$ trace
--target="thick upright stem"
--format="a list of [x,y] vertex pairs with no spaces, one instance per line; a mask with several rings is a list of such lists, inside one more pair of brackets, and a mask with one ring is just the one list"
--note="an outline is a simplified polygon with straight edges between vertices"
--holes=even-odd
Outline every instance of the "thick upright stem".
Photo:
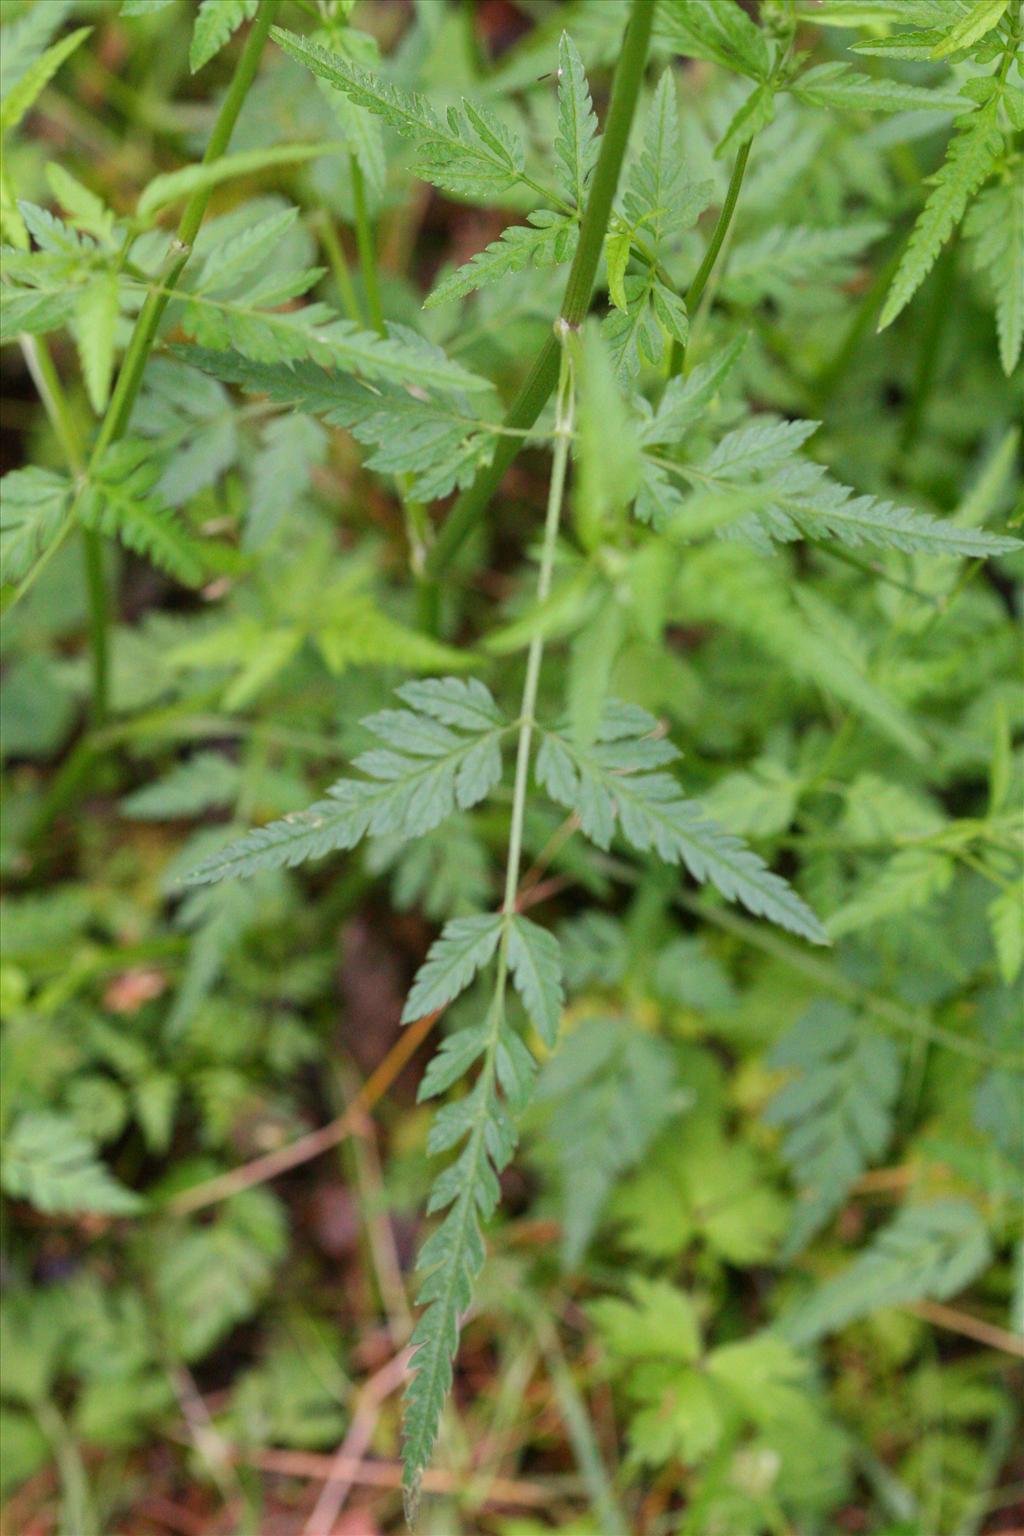
[[[601,251],[645,68],[654,14],[654,0],[634,0],[614,76],[609,110],[581,227],[580,238],[559,314],[573,327],[580,325],[589,307]],[[428,572],[435,578],[444,570],[491,498],[523,443],[515,436],[500,437],[492,461],[454,502],[427,561]],[[505,414],[504,428],[525,431],[533,425],[556,384],[559,372],[559,343],[553,335],[544,342],[520,390]]]
[[[691,315],[698,305],[729,230],[744,177],[753,141],[749,139],[741,148],[736,159],[725,198],[710,242],[700,266],[685,296],[686,309]],[[685,345],[673,340],[669,365],[669,377],[678,375],[684,366],[686,350]]]
[[[542,634],[536,634],[529,646],[519,722],[519,734],[503,910],[508,916],[514,912],[519,878],[531,749],[544,642]],[[550,590],[574,415],[574,401],[571,367],[567,351],[562,348],[561,375],[556,409],[555,442],[537,586],[537,603],[542,605]],[[565,321],[558,321],[557,325],[566,330]]]

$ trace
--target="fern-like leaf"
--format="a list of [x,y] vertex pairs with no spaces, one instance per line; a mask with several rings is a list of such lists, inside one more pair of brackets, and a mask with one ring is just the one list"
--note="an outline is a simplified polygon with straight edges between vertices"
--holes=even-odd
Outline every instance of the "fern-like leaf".
[[944,244],[963,216],[970,200],[991,173],[1003,149],[1004,138],[997,124],[997,99],[993,98],[963,122],[953,137],[943,166],[930,179],[933,188],[911,234],[892,282],[879,322],[880,331],[889,326],[909,302],[933,266]]
[[583,1019],[542,1072],[538,1087],[538,1099],[552,1106],[551,1138],[562,1162],[562,1254],[566,1267],[576,1264],[584,1252],[615,1182],[636,1164],[684,1100],[676,1080],[676,1066],[671,1047],[613,1018]]
[[499,913],[451,920],[432,946],[424,963],[418,972],[404,1008],[402,1022],[408,1023],[443,1008],[468,987],[473,978],[492,958],[502,933],[503,919]]
[[396,692],[409,709],[379,712],[363,723],[383,745],[359,755],[353,763],[366,777],[341,779],[327,791],[327,797],[305,810],[253,831],[203,862],[187,876],[192,884],[252,875],[261,869],[288,866],[335,851],[352,848],[367,835],[416,837],[441,824],[456,808],[465,809],[485,798],[501,774],[500,740],[507,727],[486,687],[477,681],[449,678],[427,683],[407,683]]
[[175,513],[153,492],[163,468],[151,458],[149,445],[138,440],[127,439],[110,447],[92,472],[90,480],[78,501],[78,514],[84,526],[117,538],[127,547],[143,555],[186,585],[196,586],[203,580],[204,568],[197,541],[186,533]]
[[829,537],[854,548],[865,546],[950,556],[983,557],[1008,553],[1020,546],[1017,539],[987,533],[864,494],[860,495],[832,478],[821,465],[798,456],[797,450],[816,429],[815,422],[756,422],[728,433],[701,464],[664,466],[702,487],[695,500],[711,502],[722,496],[750,509],[751,516],[735,530],[752,536],[755,543]]
[[559,173],[560,188],[581,214],[587,188],[598,154],[598,125],[583,64],[576,46],[567,33],[563,32],[559,44],[558,81],[558,128],[554,143],[554,151]]
[[765,80],[771,68],[771,57],[766,36],[736,0],[726,0],[710,5],[703,0],[661,0],[656,19],[656,29],[674,49],[685,56],[719,64],[728,70],[740,73],[756,80]]
[[1008,8],[1009,0],[974,0],[968,10],[958,18],[939,43],[932,47],[931,54],[932,58],[942,58],[959,51],[969,49],[997,26]]
[[828,942],[820,922],[786,882],[771,872],[758,855],[716,823],[708,819],[697,802],[685,799],[675,778],[661,769],[678,756],[676,749],[658,735],[655,719],[636,707],[610,703],[593,748],[586,752],[557,734],[546,732],[537,763],[537,777],[554,800],[578,814],[583,833],[601,848],[609,848],[616,825],[627,843],[643,852],[650,850],[669,863],[683,863],[697,881],[711,881],[724,896],[816,943]]
[[286,366],[254,362],[238,354],[191,347],[181,349],[181,355],[200,368],[253,393],[266,394],[273,402],[321,417],[331,425],[346,427],[360,442],[376,451],[366,459],[367,466],[380,472],[412,475],[410,493],[425,502],[447,494],[453,487],[469,483],[481,463],[489,459],[495,440],[488,421],[466,413],[450,400],[433,400],[382,385],[372,390],[307,361]]
[[534,266],[549,266],[569,261],[574,254],[578,237],[578,226],[574,220],[548,210],[540,210],[530,214],[527,225],[513,225],[506,228],[497,240],[491,243],[462,266],[442,279],[425,301],[424,308],[430,308],[496,282],[507,275]]
[[483,199],[501,196],[517,184],[524,170],[523,144],[491,113],[465,100],[457,107],[450,107],[443,118],[424,96],[402,89],[298,35],[276,26],[272,34],[282,48],[329,84],[346,93],[356,104],[375,114],[417,145],[416,173],[441,189],[463,196]]
[[449,358],[439,349],[406,327],[389,323],[387,336],[381,337],[337,316],[329,307],[318,302],[290,312],[262,309],[251,293],[245,301],[196,293],[189,297],[183,317],[184,328],[207,348],[234,349],[256,362],[289,364],[303,358],[362,377],[414,388],[479,392],[489,390],[489,383]]
[[201,0],[193,31],[189,52],[189,62],[191,73],[196,73],[220,51],[241,24],[254,16],[257,8],[257,0]]
[[629,171],[623,196],[623,209],[630,224],[652,234],[656,246],[664,239],[694,225],[714,196],[714,182],[690,182],[685,175],[685,158],[681,151],[675,78],[671,70],[666,70],[660,79],[647,119],[641,153]]
[[954,91],[919,86],[895,79],[865,75],[843,62],[830,62],[813,67],[798,76],[788,89],[800,100],[815,107],[888,112],[916,111],[963,112],[968,105],[965,99]]
[[995,184],[981,193],[968,213],[964,228],[975,267],[987,274],[995,297],[996,319],[1000,357],[1004,371],[1009,376],[1017,365],[1024,340],[1024,165],[1019,161],[1012,169],[1007,180]]
[[68,478],[35,465],[8,473],[0,483],[0,578],[5,582],[20,581],[61,531],[71,505],[72,487]]
[[797,1074],[770,1102],[764,1118],[784,1129],[783,1154],[800,1188],[800,1201],[786,1246],[787,1258],[798,1252],[838,1209],[856,1178],[884,1152],[892,1131],[893,1109],[900,1085],[899,1055],[891,1041],[863,1025],[845,1005],[825,1001],[814,1004],[767,1058],[770,1066],[797,1070]]
[[554,935],[527,918],[517,914],[511,918],[509,926],[508,961],[513,984],[521,999],[528,1015],[547,1045],[551,1048],[556,1042],[563,1001],[562,969],[560,947]]
[[779,1328],[793,1344],[804,1346],[878,1309],[926,1299],[946,1300],[961,1290],[990,1262],[990,1247],[985,1223],[976,1208],[964,1201],[949,1199],[905,1207],[852,1264],[803,1302],[794,1306],[780,1319]]
[[93,1143],[78,1130],[71,1119],[54,1113],[30,1111],[17,1118],[4,1142],[1,1179],[5,1192],[15,1198],[28,1200],[36,1209],[48,1213],[74,1213],[85,1212],[121,1215],[137,1212],[143,1205],[142,1198],[118,1182],[99,1159]]

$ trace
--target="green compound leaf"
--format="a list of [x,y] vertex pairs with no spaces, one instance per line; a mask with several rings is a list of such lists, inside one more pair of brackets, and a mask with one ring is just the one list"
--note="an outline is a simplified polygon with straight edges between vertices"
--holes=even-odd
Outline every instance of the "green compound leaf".
[[558,81],[558,128],[554,143],[560,189],[580,213],[599,149],[598,126],[584,67],[577,48],[567,33],[563,32],[559,44]]
[[424,302],[424,308],[431,308],[496,282],[508,275],[531,267],[546,267],[570,261],[574,254],[578,237],[578,226],[572,218],[546,210],[530,213],[528,225],[511,225],[494,241],[441,281]]
[[480,970],[489,962],[496,950],[505,922],[500,913],[453,919],[445,927],[440,936],[432,945],[426,959],[417,974],[402,1015],[402,1022],[407,1024],[443,1008],[467,988]]
[[933,188],[911,234],[896,272],[879,321],[879,331],[887,328],[907,305],[933,266],[944,244],[963,216],[970,200],[991,173],[1003,151],[1004,137],[997,124],[997,99],[993,99],[965,120],[952,138],[944,164],[930,179]]
[[782,1154],[800,1188],[800,1199],[784,1256],[797,1254],[837,1211],[858,1176],[884,1153],[892,1133],[894,1108],[901,1081],[899,1054],[891,1040],[871,1029],[843,1004],[823,1001],[814,1004],[767,1058],[770,1067],[795,1069],[795,1074],[766,1107],[765,1121],[783,1128]]
[[998,182],[979,195],[965,218],[964,230],[975,269],[985,272],[994,295],[1000,358],[1004,372],[1009,376],[1016,368],[1024,341],[1024,164],[1018,161],[1005,181]]
[[798,99],[816,107],[888,112],[916,111],[961,112],[970,107],[968,101],[956,92],[918,86],[889,78],[869,76],[854,70],[847,63],[835,62],[816,66],[799,75],[788,88]]
[[991,1251],[985,1223],[976,1208],[965,1201],[949,1199],[905,1207],[849,1267],[784,1314],[779,1324],[780,1330],[794,1345],[805,1346],[881,1308],[927,1299],[947,1300],[965,1287],[990,1261]]
[[152,458],[150,445],[139,440],[127,439],[110,447],[95,468],[78,504],[79,516],[84,526],[117,538],[127,547],[145,556],[184,584],[197,587],[204,578],[204,566],[199,542],[186,532],[179,518],[155,491],[164,467]]
[[135,1213],[144,1205],[142,1198],[119,1183],[99,1159],[92,1141],[79,1131],[72,1120],[62,1115],[43,1111],[23,1113],[15,1122],[4,1142],[1,1181],[7,1195],[25,1200],[44,1213],[98,1213],[116,1215]]
[[[853,548],[866,547],[964,557],[982,557],[1011,552],[1021,546],[1019,540],[974,529],[869,495],[860,495],[831,477],[823,466],[799,456],[798,450],[818,426],[813,422],[756,422],[728,433],[701,463],[660,466],[694,483],[697,502],[740,497],[739,505],[750,514],[731,531],[761,543],[830,538]],[[664,515],[655,506],[656,527],[661,525]]]
[[450,107],[443,118],[424,96],[402,89],[294,33],[275,26],[271,33],[282,48],[328,83],[343,91],[358,105],[375,114],[417,145],[416,173],[440,188],[472,199],[498,197],[519,183],[523,170],[524,158],[522,143],[490,112],[465,100],[457,107]]
[[785,881],[771,872],[760,857],[736,837],[708,818],[698,803],[685,798],[675,778],[660,769],[678,756],[675,748],[655,734],[658,722],[643,710],[612,702],[608,707],[594,747],[586,752],[558,735],[546,733],[536,766],[537,778],[555,801],[577,813],[583,833],[600,847],[608,849],[616,825],[627,843],[641,852],[652,851],[669,863],[683,863],[698,882],[711,881],[724,896],[816,943],[829,942],[820,921]]
[[457,809],[466,809],[486,797],[501,775],[500,739],[507,728],[488,690],[479,681],[450,678],[403,685],[396,694],[410,709],[380,712],[362,723],[383,744],[356,757],[354,764],[366,777],[342,779],[328,789],[327,797],[307,809],[255,830],[209,858],[188,874],[188,883],[202,883],[251,875],[262,869],[289,866],[339,850],[352,848],[367,835],[417,837],[443,823]]
[[527,918],[517,914],[511,920],[509,930],[509,966],[514,987],[519,994],[528,1015],[547,1045],[551,1048],[556,1042],[564,996],[560,947],[554,935]]
[[36,466],[28,466],[5,475],[0,483],[0,578],[5,582],[15,582],[22,579],[61,531],[71,504],[73,488],[67,477]]
[[190,70],[194,74],[199,70],[223,48],[243,21],[252,18],[256,12],[258,0],[201,0],[193,31],[189,53]]

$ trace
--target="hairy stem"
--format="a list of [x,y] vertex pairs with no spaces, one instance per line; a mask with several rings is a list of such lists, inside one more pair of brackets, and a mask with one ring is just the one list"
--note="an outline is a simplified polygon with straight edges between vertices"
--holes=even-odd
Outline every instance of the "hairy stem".
[[[596,273],[646,63],[654,12],[654,0],[633,0],[632,10],[615,71],[608,114],[575,255],[560,312],[561,318],[574,328],[581,323],[589,307]],[[522,444],[514,437],[503,437],[496,447],[491,464],[483,469],[471,486],[460,494],[443,524],[426,564],[429,574],[436,580],[452,559],[475,522],[480,517]],[[531,428],[559,379],[559,342],[553,334],[544,342],[519,392],[506,412],[503,426],[516,431]]]
[[[700,266],[685,296],[686,309],[691,315],[699,303],[729,230],[744,177],[753,141],[749,139],[738,152],[727,191],[712,237]],[[669,378],[681,373],[685,362],[686,346],[674,339],[671,350],[669,364]]]

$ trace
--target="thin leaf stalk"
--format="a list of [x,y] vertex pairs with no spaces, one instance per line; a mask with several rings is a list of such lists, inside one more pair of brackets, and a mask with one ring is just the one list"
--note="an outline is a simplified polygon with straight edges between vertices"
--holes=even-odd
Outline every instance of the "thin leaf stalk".
[[[93,468],[107,448],[124,433],[141,385],[143,372],[166,306],[188,261],[212,192],[212,186],[198,189],[188,200],[169,250],[165,266],[151,290],[138,316],[119,375],[93,450],[89,468]],[[200,164],[207,165],[219,159],[227,148],[242,107],[257,72],[264,45],[281,0],[260,0],[259,7]]]
[[[544,644],[543,635],[534,634],[529,647],[519,721],[519,731],[503,910],[508,917],[514,912],[519,879],[531,749]],[[569,349],[563,345],[561,349],[560,380],[556,406],[555,441],[538,577],[536,603],[541,605],[550,593],[556,547],[574,419],[574,390]],[[563,340],[570,335],[570,328],[563,318],[554,327]]]
[[349,320],[356,324],[363,323],[354,285],[346,256],[328,210],[323,208],[318,224],[323,245],[345,314]]
[[[730,228],[745,174],[753,140],[746,141],[738,152],[724,201],[710,241],[700,266],[685,296],[685,302],[688,313],[692,314],[699,303]],[[681,373],[685,364],[686,345],[674,339],[671,350],[668,373],[671,378]]]
[[[577,246],[559,316],[573,328],[579,326],[587,313],[646,64],[654,15],[654,0],[634,0],[614,75],[609,108]],[[504,437],[496,447],[493,458],[455,502],[440,531],[427,561],[428,572],[435,580],[441,575],[486,507],[521,446],[515,437]],[[532,427],[559,380],[559,342],[552,333],[542,345],[516,397],[506,411],[503,426],[516,432]]]
[[[72,475],[79,480],[86,470],[84,445],[57,371],[45,341],[24,333],[19,339],[26,365]],[[108,602],[103,567],[103,548],[101,536],[93,530],[83,529],[83,550],[89,613],[89,628],[92,681],[91,697],[94,728],[102,726],[105,720],[109,686]]]

